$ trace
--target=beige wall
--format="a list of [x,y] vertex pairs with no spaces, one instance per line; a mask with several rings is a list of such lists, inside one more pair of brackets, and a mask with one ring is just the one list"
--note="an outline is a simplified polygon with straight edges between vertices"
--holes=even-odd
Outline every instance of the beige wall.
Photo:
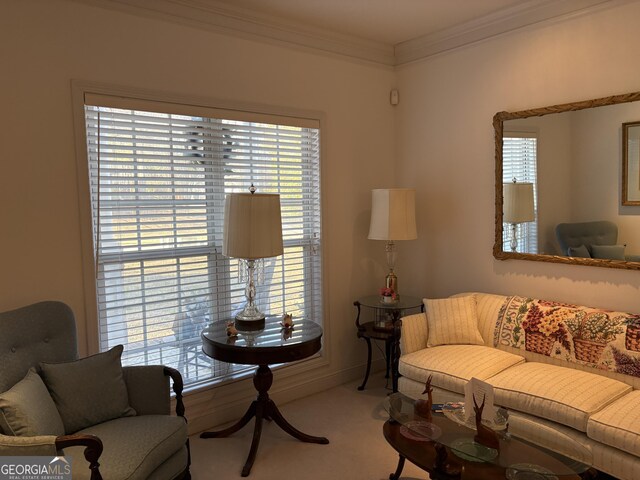
[[417,187],[419,243],[406,248],[412,261],[399,263],[414,281],[413,293],[436,297],[466,290],[529,295],[640,312],[640,272],[515,260],[497,261],[491,255],[494,236],[494,148],[492,118],[497,111],[514,111],[640,90],[640,54],[635,46],[640,39],[636,21],[640,16],[640,3],[635,2],[599,11],[587,16],[532,27],[490,39],[475,45],[436,56],[399,68],[397,74],[402,101],[397,112],[398,184]]
[[[296,383],[308,382],[305,391],[312,391],[323,382],[343,381],[363,374],[364,342],[355,339],[353,300],[380,286],[384,261],[381,245],[367,240],[370,190],[393,182],[394,113],[388,101],[395,75],[392,70],[306,51],[216,34],[212,32],[61,0],[8,0],[0,3],[0,312],[43,299],[59,299],[70,304],[78,318],[81,349],[84,351],[87,322],[94,316],[85,312],[85,296],[93,293],[84,290],[71,92],[71,79],[89,80],[148,90],[319,111],[325,114],[322,158],[328,367],[314,373],[315,388],[306,375]],[[251,397],[253,388],[248,381],[244,392],[237,393],[234,403],[238,405],[228,416],[240,415],[247,402],[239,401],[237,395]],[[273,386],[295,391],[295,382],[289,380]]]

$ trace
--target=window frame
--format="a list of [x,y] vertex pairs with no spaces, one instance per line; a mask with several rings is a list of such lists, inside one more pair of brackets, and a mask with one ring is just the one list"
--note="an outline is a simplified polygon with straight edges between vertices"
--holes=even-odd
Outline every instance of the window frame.
[[[86,146],[85,120],[84,109],[86,95],[106,95],[116,97],[122,97],[123,101],[136,100],[167,103],[207,108],[224,109],[230,112],[251,112],[257,115],[286,117],[307,118],[319,123],[321,132],[319,144],[320,148],[320,163],[322,171],[324,146],[326,142],[325,113],[317,111],[214,99],[206,97],[198,97],[102,84],[102,83],[72,80],[73,119],[74,123],[81,233],[82,262],[85,308],[83,313],[77,311],[79,352],[83,355],[100,352],[97,284],[96,280],[97,266],[94,256],[94,241],[88,156]],[[330,353],[328,340],[330,336],[328,274],[326,266],[326,241],[323,237],[319,253],[323,273],[321,282],[323,318],[321,322],[323,330],[323,348],[320,355],[303,362],[305,365],[292,365],[285,376],[294,375],[299,371],[328,365]],[[326,214],[326,195],[321,195],[320,216],[321,227],[327,223],[323,220]],[[319,183],[322,192],[324,185],[324,175],[320,175]]]
[[[525,174],[523,178],[515,178],[519,182],[527,182],[533,184],[534,203],[534,221],[518,225],[518,249],[523,248],[523,252],[513,252],[520,253],[537,255],[540,248],[539,241],[538,190],[538,162],[539,140],[539,133],[537,129],[529,129],[523,128],[504,131],[502,137],[503,151],[502,149],[503,161],[502,168],[503,174],[502,183],[507,183],[513,181],[512,175],[506,175],[505,163],[506,164],[504,143],[506,139],[513,139],[518,138],[535,140],[535,157],[533,166],[535,178],[531,179],[531,174]],[[502,236],[503,250],[512,253],[508,247],[511,237],[511,225],[503,221]],[[532,246],[534,251],[529,251]]]

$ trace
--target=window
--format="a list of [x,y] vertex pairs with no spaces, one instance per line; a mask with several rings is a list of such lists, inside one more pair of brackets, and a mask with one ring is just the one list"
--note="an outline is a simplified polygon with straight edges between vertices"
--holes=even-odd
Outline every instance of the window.
[[[533,254],[538,253],[537,228],[538,223],[537,178],[537,134],[526,132],[505,132],[503,136],[503,183],[512,182],[515,178],[517,182],[527,182],[533,184],[535,221],[519,224],[517,230],[518,251]],[[503,245],[509,245],[511,241],[511,225],[504,223],[503,228]]]
[[239,261],[220,255],[225,193],[246,191],[253,182],[261,193],[280,193],[283,227],[284,255],[265,260],[257,300],[260,310],[280,314],[285,312],[322,323],[321,258],[319,121],[132,100],[105,96],[85,94],[85,116],[96,269],[100,349],[105,350],[124,343],[123,365],[165,364],[180,369],[186,384],[191,386],[254,370],[250,367],[217,362],[201,354],[200,332],[208,322],[230,318],[243,307],[245,283],[238,278]]

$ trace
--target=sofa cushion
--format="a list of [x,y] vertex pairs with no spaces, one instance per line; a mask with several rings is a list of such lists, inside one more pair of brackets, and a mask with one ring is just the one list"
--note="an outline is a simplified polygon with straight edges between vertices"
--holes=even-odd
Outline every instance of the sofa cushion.
[[32,367],[23,379],[6,392],[0,394],[0,429],[8,435],[19,436],[64,435],[64,427],[57,409],[49,393],[40,376],[36,372]]
[[[101,474],[104,479],[135,480],[147,479],[164,461],[183,448],[187,439],[187,425],[183,417],[160,415],[145,415],[141,416],[119,418],[81,430],[78,434],[95,434],[103,441],[104,449],[99,461]],[[83,480],[91,478],[88,463],[83,459],[83,447],[65,448],[65,455],[73,456],[73,480]]]
[[401,356],[399,363],[399,374],[421,383],[425,383],[429,375],[433,374],[432,385],[447,390],[462,393],[467,382],[473,377],[484,380],[506,369],[524,361],[523,357],[489,347],[478,345],[444,345],[420,350]]
[[102,353],[71,362],[51,364],[47,363],[41,363],[41,367],[43,379],[49,390],[62,419],[67,434],[74,433],[81,429],[119,417],[137,414],[129,405],[127,388],[124,380],[122,367],[120,358],[124,347],[120,344],[110,350]]
[[441,345],[462,344],[485,345],[478,328],[477,304],[474,294],[465,296],[442,299],[424,299],[425,308],[428,326],[428,332],[427,346],[431,347]]
[[589,416],[599,411],[622,396],[630,392],[632,388],[625,383],[598,375],[569,368],[534,362],[526,362],[503,371],[487,380],[495,388],[495,402],[501,406],[551,420],[585,432]]
[[[571,459],[587,465],[592,465],[592,450],[589,445],[596,442],[589,442],[584,433],[568,427],[537,417],[520,412],[510,411],[508,418],[508,430],[510,434],[551,451],[561,454]],[[528,480],[550,480],[555,477],[539,477],[534,476]],[[569,461],[567,465],[568,469],[573,462]],[[559,475],[556,479],[567,477]]]
[[587,426],[587,435],[594,440],[635,455],[640,457],[640,391],[636,390],[622,397],[590,417]]

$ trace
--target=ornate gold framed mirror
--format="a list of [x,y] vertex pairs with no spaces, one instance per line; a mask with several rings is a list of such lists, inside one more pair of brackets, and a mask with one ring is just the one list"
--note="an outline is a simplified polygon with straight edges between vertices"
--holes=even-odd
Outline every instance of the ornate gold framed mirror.
[[640,162],[640,91],[621,95],[514,112],[497,112],[493,119],[495,134],[495,239],[493,253],[498,260],[515,259],[640,270],[640,202],[630,201],[626,186],[636,181],[640,196],[640,173],[632,161]]

